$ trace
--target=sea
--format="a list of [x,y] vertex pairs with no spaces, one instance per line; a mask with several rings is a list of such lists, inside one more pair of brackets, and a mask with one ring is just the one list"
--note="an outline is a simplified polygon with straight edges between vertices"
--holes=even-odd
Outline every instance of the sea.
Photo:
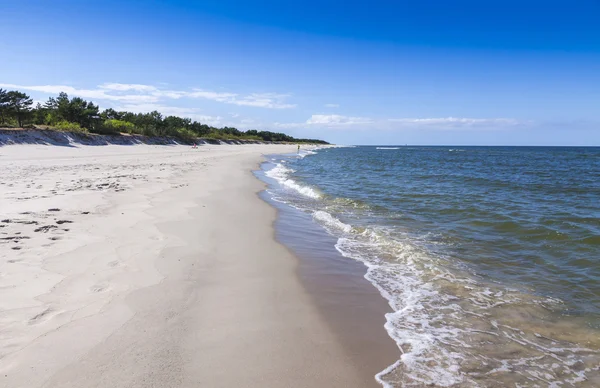
[[388,302],[392,311],[385,316],[385,329],[398,348],[398,360],[373,377],[385,387],[421,386],[492,387],[600,387],[600,147],[489,147],[359,146],[305,149],[291,155],[270,155],[262,166],[261,176],[268,184],[268,197],[310,217],[347,261],[364,263],[365,277]]

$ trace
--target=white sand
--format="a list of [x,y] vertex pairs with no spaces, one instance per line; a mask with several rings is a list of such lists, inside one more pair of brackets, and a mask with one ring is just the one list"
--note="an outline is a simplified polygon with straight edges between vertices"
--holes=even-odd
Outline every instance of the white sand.
[[297,259],[273,239],[274,210],[255,195],[263,186],[249,171],[257,167],[262,154],[296,151],[294,146],[256,145],[230,146],[203,146],[193,151],[189,146],[86,146],[68,147],[33,145],[0,146],[0,220],[0,265],[0,387],[344,387],[374,385],[373,378],[359,373],[316,310],[296,276]]

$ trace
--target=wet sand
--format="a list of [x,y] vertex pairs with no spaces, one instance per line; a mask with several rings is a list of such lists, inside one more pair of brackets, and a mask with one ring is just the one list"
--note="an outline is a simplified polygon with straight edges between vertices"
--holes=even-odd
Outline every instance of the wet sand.
[[[1,387],[233,387],[307,387],[322,386],[353,387],[376,386],[373,374],[389,364],[375,366],[377,357],[368,333],[384,328],[370,326],[370,320],[347,319],[356,312],[331,299],[335,292],[318,297],[318,286],[308,293],[298,258],[273,238],[276,210],[256,196],[265,186],[250,173],[262,159],[262,154],[294,151],[292,146],[204,146],[195,151],[185,146],[56,146],[22,145],[0,147],[1,185],[0,285],[3,295],[0,310],[0,359]],[[372,298],[378,309],[383,301]]]
[[264,192],[260,196],[279,211],[275,225],[276,239],[290,249],[299,259],[298,276],[310,296],[313,303],[330,326],[354,364],[360,365],[360,369],[366,373],[365,386],[375,383],[374,376],[386,367],[395,363],[400,356],[400,351],[385,329],[385,314],[393,311],[375,287],[364,277],[366,269],[362,263],[342,256],[335,248],[337,239],[330,235],[319,225],[314,222],[311,216],[288,205],[270,199],[268,193]]

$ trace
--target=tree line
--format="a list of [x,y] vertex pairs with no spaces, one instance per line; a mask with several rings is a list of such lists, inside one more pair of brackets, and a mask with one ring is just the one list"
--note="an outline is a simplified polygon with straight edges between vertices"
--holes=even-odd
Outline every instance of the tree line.
[[253,130],[242,131],[232,127],[225,127],[219,128],[198,122],[191,119],[174,116],[164,116],[156,110],[149,113],[135,113],[124,111],[117,111],[111,108],[101,111],[98,105],[78,97],[70,98],[66,93],[62,92],[56,97],[51,97],[44,103],[38,103],[34,107],[32,98],[21,91],[9,91],[0,89],[0,126],[20,127],[45,126],[52,129],[75,132],[117,135],[123,133],[150,136],[167,136],[176,137],[190,141],[196,138],[203,138],[223,140],[250,140],[283,142],[329,144],[323,140],[313,139],[298,139],[283,133],[277,133],[269,131]]

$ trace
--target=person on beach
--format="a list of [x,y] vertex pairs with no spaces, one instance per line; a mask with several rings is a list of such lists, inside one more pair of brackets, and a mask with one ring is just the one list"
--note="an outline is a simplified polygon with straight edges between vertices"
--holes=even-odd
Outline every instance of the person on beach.
[[300,146],[298,143],[298,152],[297,150],[298,154],[300,150]]

